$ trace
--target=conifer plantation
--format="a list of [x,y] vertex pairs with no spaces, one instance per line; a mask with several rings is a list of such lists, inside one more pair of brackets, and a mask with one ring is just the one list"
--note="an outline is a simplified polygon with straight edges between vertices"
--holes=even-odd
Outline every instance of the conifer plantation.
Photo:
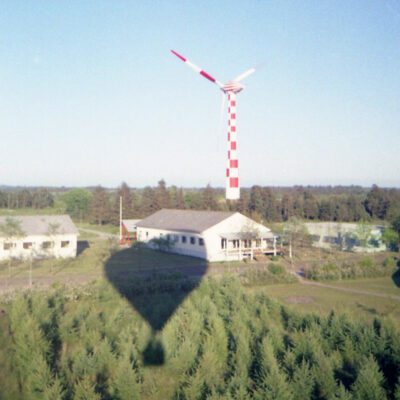
[[[283,400],[330,399],[384,400],[400,398],[400,332],[393,322],[376,319],[371,322],[353,321],[345,316],[332,313],[327,316],[305,314],[292,311],[264,294],[248,292],[237,278],[225,277],[219,280],[206,278],[184,301],[163,328],[152,338],[151,328],[133,307],[108,283],[101,281],[76,289],[59,286],[45,292],[36,291],[19,294],[7,301],[7,314],[0,317],[2,351],[9,361],[7,368],[2,367],[0,378],[1,399],[121,400],[144,399],[275,399]],[[163,357],[161,365],[146,365],[143,358],[144,351],[159,351],[162,347]],[[148,345],[152,339],[157,346]]]

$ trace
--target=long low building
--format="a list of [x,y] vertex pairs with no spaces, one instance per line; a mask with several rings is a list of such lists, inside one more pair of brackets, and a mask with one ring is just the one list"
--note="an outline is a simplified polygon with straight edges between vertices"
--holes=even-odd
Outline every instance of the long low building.
[[77,252],[77,241],[78,231],[71,219],[68,215],[49,215],[44,216],[24,216],[0,217],[0,261],[12,258],[18,259],[39,258],[48,258],[53,257],[62,258],[75,257]]
[[192,210],[177,210],[163,209],[142,220],[137,223],[137,240],[154,248],[160,247],[161,243],[167,244],[162,249],[171,252],[205,259],[209,261],[218,261],[241,260],[245,258],[252,258],[258,254],[277,254],[276,237],[270,229],[237,212],[198,211]]
[[321,222],[307,222],[305,225],[315,247],[328,248],[335,247],[346,251],[363,252],[380,252],[388,250],[382,239],[382,235],[384,230],[383,226],[358,223]]

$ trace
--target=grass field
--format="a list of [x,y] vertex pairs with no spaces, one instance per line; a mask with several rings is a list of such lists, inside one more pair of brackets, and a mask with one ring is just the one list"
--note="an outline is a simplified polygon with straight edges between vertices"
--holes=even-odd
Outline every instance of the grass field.
[[[339,291],[330,288],[306,285],[299,283],[294,284],[284,284],[272,285],[265,287],[253,288],[252,291],[261,291],[294,309],[304,312],[316,312],[325,315],[332,311],[339,313],[346,313],[350,315],[355,319],[364,318],[369,320],[375,317],[386,317],[391,318],[400,325],[400,301],[389,298],[382,298],[364,294]],[[329,286],[341,287],[365,291],[373,293],[400,295],[400,289],[395,283],[391,277],[384,277],[382,278],[359,279],[354,281],[340,282],[330,282]]]

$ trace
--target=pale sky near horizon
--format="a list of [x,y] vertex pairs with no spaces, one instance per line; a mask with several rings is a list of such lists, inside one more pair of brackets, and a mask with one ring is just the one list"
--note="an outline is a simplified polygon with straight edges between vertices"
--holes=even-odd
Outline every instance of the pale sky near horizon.
[[124,180],[131,186],[155,185],[160,178],[178,186],[224,186],[226,155],[226,115],[219,131],[221,95],[217,87],[192,71],[168,51],[173,48],[224,83],[260,62],[262,67],[244,81],[246,89],[238,95],[238,142],[241,185],[361,185],[400,186],[400,2],[396,0],[322,1],[143,1],[3,1],[0,6],[0,184],[15,185],[83,186],[90,185],[118,186]]

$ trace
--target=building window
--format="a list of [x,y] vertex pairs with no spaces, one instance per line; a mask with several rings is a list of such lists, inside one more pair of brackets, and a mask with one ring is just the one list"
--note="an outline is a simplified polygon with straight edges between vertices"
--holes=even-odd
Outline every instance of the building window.
[[179,240],[179,236],[178,235],[174,235],[174,242],[178,242]]
[[14,243],[8,242],[4,242],[3,245],[3,249],[5,250],[9,250],[16,247],[16,244]]
[[61,248],[65,248],[69,246],[70,242],[71,241],[61,241]]
[[204,246],[204,239],[203,238],[199,238],[199,244],[200,246]]
[[166,237],[169,242],[170,240],[170,234],[167,234]]
[[54,242],[50,241],[46,241],[42,243],[42,249],[50,249],[54,247]]
[[227,242],[226,239],[222,238],[224,239],[221,239],[221,249],[226,249]]
[[150,233],[146,232],[146,240],[148,238],[149,234]]
[[182,243],[186,243],[187,239],[186,236],[183,236],[181,237]]
[[195,237],[190,237],[190,244],[193,245],[195,244]]
[[23,248],[26,249],[31,249],[33,245],[33,243],[31,242],[24,242],[23,244]]

